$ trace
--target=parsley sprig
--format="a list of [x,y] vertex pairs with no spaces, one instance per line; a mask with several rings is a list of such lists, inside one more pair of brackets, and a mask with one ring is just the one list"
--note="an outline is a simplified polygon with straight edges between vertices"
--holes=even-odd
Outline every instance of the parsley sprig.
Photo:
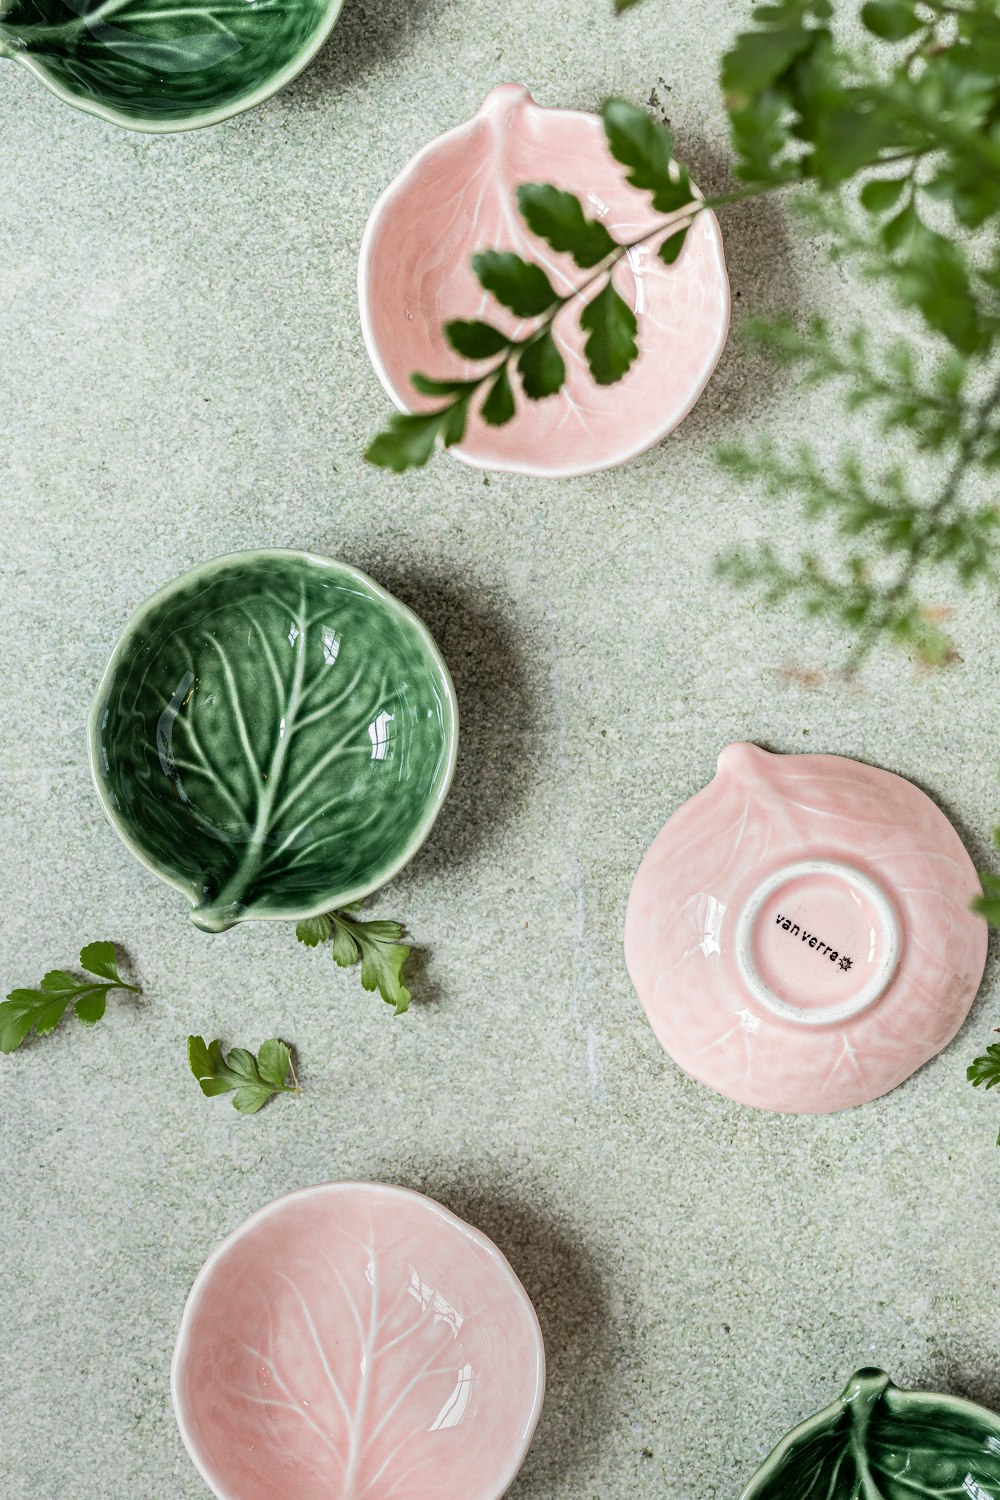
[[[202,1036],[193,1035],[188,1037],[188,1061],[204,1095],[210,1097],[232,1092],[232,1104],[240,1113],[250,1114],[258,1112],[268,1100],[279,1093],[300,1093],[289,1046],[276,1038],[263,1042],[256,1055],[245,1049],[236,1047],[224,1054],[219,1039],[207,1044]],[[293,1083],[287,1082],[290,1073]]]
[[363,908],[363,902],[355,902],[337,911],[297,922],[296,937],[308,948],[330,941],[333,961],[340,967],[351,967],[361,962],[361,983],[366,992],[378,991],[384,1001],[393,1007],[396,1015],[404,1013],[409,1007],[411,995],[403,980],[403,969],[411,949],[400,941],[404,934],[401,924],[390,920],[359,921],[354,914]]
[[87,944],[80,952],[80,966],[91,977],[81,978],[62,970],[51,970],[44,975],[37,989],[15,988],[0,1005],[0,1052],[8,1054],[19,1048],[33,1028],[40,1037],[54,1030],[71,1004],[77,1018],[87,1026],[93,1026],[104,1016],[108,994],[115,988],[138,995],[141,988],[122,979],[117,969],[115,948],[111,942],[100,941]]

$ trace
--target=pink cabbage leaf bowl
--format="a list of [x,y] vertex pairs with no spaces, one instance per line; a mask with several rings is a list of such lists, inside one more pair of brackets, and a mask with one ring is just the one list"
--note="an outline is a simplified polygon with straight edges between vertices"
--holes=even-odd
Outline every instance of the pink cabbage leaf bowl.
[[[432,409],[440,402],[418,395],[409,381],[414,372],[445,379],[466,379],[482,373],[482,366],[465,361],[450,348],[441,329],[447,320],[484,318],[511,335],[522,335],[528,326],[486,295],[471,269],[472,254],[487,249],[512,250],[543,267],[560,295],[580,284],[582,274],[572,261],[529,232],[517,209],[516,188],[524,182],[544,182],[579,195],[589,216],[601,220],[619,241],[635,239],[658,224],[648,196],[630,186],[609,152],[601,120],[591,113],[539,107],[521,84],[494,87],[477,114],[422,149],[380,196],[366,225],[359,260],[359,300],[364,339],[377,374],[391,399],[405,413]],[[615,287],[637,314],[639,355],[628,375],[614,385],[598,386],[587,367],[575,299],[553,325],[555,338],[567,368],[567,382],[560,393],[535,402],[519,399],[516,417],[505,426],[489,426],[473,411],[464,440],[448,450],[475,467],[547,477],[580,476],[625,463],[658,442],[688,414],[703,391],[723,351],[729,326],[730,296],[719,224],[707,209],[696,217],[678,260],[670,267],[658,258],[656,240],[630,251],[614,275]]]
[[171,1372],[173,1406],[184,1442],[200,1475],[221,1500],[499,1500],[521,1467],[539,1417],[544,1393],[544,1350],[538,1321],[527,1295],[504,1256],[485,1236],[418,1192],[382,1185],[340,1181],[293,1192],[259,1210],[214,1251],[197,1277],[185,1307]]
[[673,813],[646,853],[633,883],[625,920],[625,956],[633,984],[660,1043],[685,1072],[739,1103],[782,1112],[825,1113],[860,1105],[892,1090],[948,1044],[966,1018],[983,976],[988,926],[969,906],[982,891],[975,868],[954,828],[926,794],[900,776],[843,757],[808,754],[775,755],[747,743],[724,748],[714,780]]

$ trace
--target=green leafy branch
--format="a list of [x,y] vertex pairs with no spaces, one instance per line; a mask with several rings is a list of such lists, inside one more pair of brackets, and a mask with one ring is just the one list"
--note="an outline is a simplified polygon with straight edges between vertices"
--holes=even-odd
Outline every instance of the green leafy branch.
[[115,947],[110,941],[88,943],[80,952],[80,966],[90,977],[80,978],[61,970],[50,971],[44,975],[37,989],[14,989],[0,1005],[0,1052],[8,1054],[19,1048],[33,1028],[39,1037],[54,1030],[71,1004],[78,1019],[87,1026],[93,1026],[104,1016],[108,994],[114,989],[140,995],[141,988],[122,979],[117,969]]
[[876,404],[885,431],[910,437],[919,451],[941,456],[941,480],[932,491],[913,495],[900,485],[898,467],[873,474],[867,456],[846,453],[834,475],[814,460],[793,474],[768,446],[723,455],[728,468],[773,493],[799,492],[810,524],[827,518],[847,545],[832,560],[814,544],[796,561],[768,546],[722,560],[726,577],[762,589],[766,600],[794,598],[806,613],[834,618],[858,634],[847,668],[855,670],[878,638],[891,637],[928,662],[944,662],[954,653],[939,608],[921,599],[924,572],[943,564],[961,586],[996,583],[992,554],[997,513],[991,494],[980,500],[973,481],[1000,468],[1000,416],[995,399],[1000,343],[1000,14],[992,0],[869,0],[860,17],[877,50],[846,49],[835,36],[832,0],[767,0],[723,57],[721,79],[741,189],[704,200],[695,198],[686,169],[674,163],[671,131],[620,99],[605,103],[603,117],[610,153],[661,217],[648,236],[620,245],[574,195],[539,182],[521,185],[517,203],[527,229],[586,273],[558,292],[541,267],[507,250],[482,250],[473,261],[481,287],[522,323],[512,334],[490,322],[451,322],[444,331],[454,351],[483,369],[474,377],[451,380],[414,375],[414,389],[441,402],[430,411],[398,415],[369,448],[369,459],[398,471],[428,461],[436,444],[461,442],[472,413],[497,426],[515,419],[523,399],[541,400],[560,391],[567,377],[556,334],[556,319],[577,308],[590,374],[599,385],[621,380],[641,353],[641,320],[614,287],[614,270],[635,246],[658,238],[660,256],[675,261],[696,213],[775,189],[794,190],[797,202],[834,235],[833,254],[858,256],[865,274],[881,280],[918,325],[920,342],[894,340],[874,355],[862,330],[838,342],[819,321],[798,332],[788,320],[752,329],[754,336],[809,383],[839,382],[848,410]]
[[[722,559],[721,572],[736,583],[758,587],[767,603],[794,598],[808,615],[827,615],[857,634],[845,668],[856,671],[879,638],[893,639],[930,664],[947,661],[955,650],[941,623],[948,611],[924,604],[920,587],[925,571],[944,565],[961,586],[998,583],[993,551],[998,517],[992,494],[980,500],[970,482],[1000,465],[1000,257],[996,234],[1000,203],[1000,15],[988,0],[953,5],[915,0],[875,0],[860,11],[865,28],[884,43],[877,67],[867,55],[850,56],[833,40],[828,0],[787,0],[754,11],[755,30],[741,35],[723,63],[723,79],[738,155],[736,175],[753,181],[811,183],[827,193],[831,207],[807,198],[806,210],[835,236],[834,252],[859,257],[864,273],[881,280],[923,326],[920,351],[908,340],[891,341],[874,360],[865,331],[856,330],[837,345],[819,320],[799,334],[787,319],[749,331],[806,384],[839,381],[848,411],[875,404],[885,432],[909,437],[918,451],[941,456],[940,478],[931,492],[912,495],[898,464],[873,474],[869,456],[846,452],[833,475],[808,452],[791,465],[766,444],[727,450],[721,457],[732,473],[760,482],[771,495],[798,492],[809,523],[827,519],[848,545],[837,562],[818,556],[815,546],[791,562],[770,544]],[[843,186],[856,179],[862,228],[841,202]]]
[[296,937],[307,947],[315,947],[330,941],[333,961],[340,967],[351,967],[361,961],[361,986],[368,992],[378,992],[386,1003],[393,1006],[396,1016],[409,1009],[411,994],[403,979],[403,969],[410,955],[410,948],[399,940],[405,935],[401,924],[391,920],[359,921],[354,914],[362,909],[364,902],[356,902],[336,911],[296,923]]

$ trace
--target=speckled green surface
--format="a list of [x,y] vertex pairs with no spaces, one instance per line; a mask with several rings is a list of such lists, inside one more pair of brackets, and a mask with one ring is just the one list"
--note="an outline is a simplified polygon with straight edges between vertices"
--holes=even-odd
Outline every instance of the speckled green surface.
[[[615,24],[604,1],[348,3],[332,42],[297,84],[253,114],[190,137],[140,139],[70,111],[20,71],[0,63],[3,552],[0,556],[7,692],[0,733],[4,988],[30,982],[98,936],[126,944],[146,993],[88,1032],[74,1024],[0,1063],[2,1500],[197,1500],[206,1493],[183,1452],[168,1405],[167,1364],[185,1294],[206,1253],[249,1212],[282,1190],[338,1175],[388,1179],[431,1192],[497,1239],[536,1302],[549,1349],[549,1400],[515,1500],[732,1500],[783,1431],[834,1397],[857,1365],[882,1364],[898,1382],[1000,1401],[995,1265],[998,1101],[969,1089],[963,1069],[1000,1018],[995,955],[971,1019],[950,1049],[891,1097],[845,1116],[771,1119],[726,1102],[684,1078],[661,1052],[630,989],[620,949],[624,904],[635,865],[670,811],[711,776],[718,748],[732,738],[860,756],[911,777],[941,800],[982,862],[1000,809],[995,618],[982,599],[957,603],[963,661],[944,675],[918,675],[900,658],[876,658],[856,690],[831,681],[809,691],[783,671],[837,660],[844,642],[732,594],[712,580],[714,552],[735,537],[802,538],[798,511],[736,488],[713,465],[714,443],[764,428],[783,442],[837,440],[828,393],[807,394],[732,343],[701,404],[671,439],[624,471],[560,483],[483,476],[446,459],[403,480],[367,469],[359,454],[387,407],[361,345],[355,298],[356,252],[369,204],[416,147],[470,113],[497,79],[522,79],[543,102],[590,107],[609,89],[643,100],[655,86],[703,187],[723,182],[727,152],[714,71],[743,6],[656,0]],[[206,555],[258,544],[313,548],[356,563],[414,607],[434,631],[454,674],[464,730],[453,792],[425,849],[376,906],[407,921],[421,953],[411,1014],[397,1021],[348,974],[271,924],[208,937],[192,929],[175,894],[141,869],[107,826],[88,780],[87,703],[122,623],[149,591]],[[826,263],[821,244],[773,202],[731,213],[724,225],[737,316],[787,305],[842,321],[884,318],[872,289]],[[276,1032],[298,1044],[304,1093],[248,1119],[201,1095],[183,1060],[189,1030],[252,1046]],[[873,461],[894,446],[871,433]]]

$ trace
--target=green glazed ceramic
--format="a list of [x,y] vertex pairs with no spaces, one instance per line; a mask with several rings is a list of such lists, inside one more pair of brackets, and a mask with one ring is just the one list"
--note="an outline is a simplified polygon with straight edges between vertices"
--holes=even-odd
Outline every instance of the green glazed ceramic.
[[1000,1416],[961,1398],[898,1389],[881,1370],[858,1370],[839,1399],[785,1436],[743,1493],[741,1500],[1000,1500]]
[[343,0],[151,0],[0,0],[0,56],[18,60],[64,101],[118,124],[149,132],[177,131],[216,123],[265,99],[288,83],[309,62],[334,28]]
[[106,812],[123,841],[148,868],[188,897],[196,926],[217,932],[245,919],[297,919],[341,907],[378,889],[411,858],[428,833],[450,785],[457,747],[457,712],[450,675],[426,628],[413,613],[359,571],[328,558],[291,551],[253,551],[221,557],[185,573],[147,600],[128,623],[97,689],[90,720],[91,769]]

